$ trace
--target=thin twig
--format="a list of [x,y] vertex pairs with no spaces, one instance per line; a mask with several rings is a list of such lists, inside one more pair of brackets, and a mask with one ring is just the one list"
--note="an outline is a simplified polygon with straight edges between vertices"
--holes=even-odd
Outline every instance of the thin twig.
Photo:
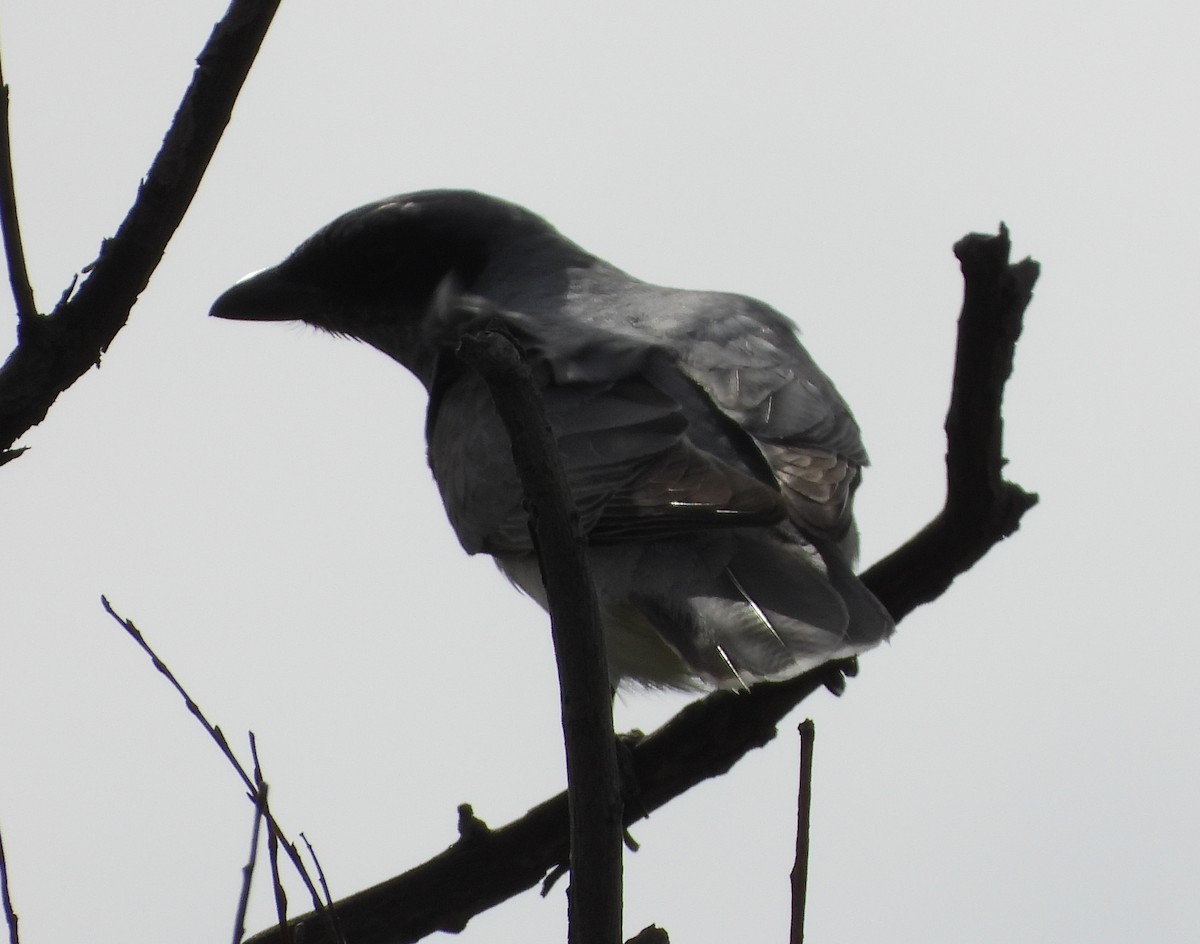
[[318,880],[322,890],[326,904],[331,906],[333,901],[323,868],[315,851],[304,832],[298,833],[306,847],[310,857],[317,871]]
[[[156,669],[164,676],[183,699],[187,708],[209,735],[235,770],[249,792],[250,799],[257,804],[259,800],[258,785],[233,752],[220,728],[212,724],[166,664],[159,657],[133,623],[116,613],[105,596],[101,596],[102,607],[131,637],[150,658]],[[331,925],[332,940],[341,941],[335,920],[326,908],[294,845],[289,842],[268,807],[264,803],[263,810],[269,834],[281,840],[292,862],[310,894],[314,909]]]
[[559,683],[566,758],[571,838],[568,941],[572,944],[620,944],[622,937],[622,870],[623,840],[622,803],[611,708],[611,690],[595,589],[589,572],[585,544],[558,448],[527,362],[512,338],[498,330],[485,330],[462,338],[459,356],[478,371],[487,384],[510,439],[529,514],[530,526],[548,598]]
[[796,852],[793,869],[790,876],[792,898],[790,944],[803,944],[808,876],[810,823],[812,791],[812,769],[815,726],[811,719],[807,719],[798,726],[801,741],[800,772],[797,806],[797,823]]
[[256,862],[261,824],[267,811],[267,793],[264,788],[255,799],[255,809],[249,858],[243,869],[243,877],[234,924],[233,944],[241,944],[245,933],[245,920],[248,908],[252,880]]
[[0,835],[0,897],[2,903],[9,935],[10,944],[19,944],[18,926],[19,920],[12,903],[8,878],[7,864],[4,849],[2,835]]
[[[287,898],[279,870],[279,838],[275,832],[268,832],[268,858],[271,870],[273,894],[277,913],[279,934],[282,941],[289,942],[291,937],[287,924]],[[253,762],[253,773],[257,794],[264,809],[266,810],[268,786],[263,777],[255,737],[251,731],[250,736],[250,746]]]
[[17,313],[19,332],[37,316],[34,294],[29,279],[19,224],[16,200],[12,158],[9,113],[10,100],[9,87],[4,81],[2,63],[0,63],[0,230],[2,234],[9,278]]

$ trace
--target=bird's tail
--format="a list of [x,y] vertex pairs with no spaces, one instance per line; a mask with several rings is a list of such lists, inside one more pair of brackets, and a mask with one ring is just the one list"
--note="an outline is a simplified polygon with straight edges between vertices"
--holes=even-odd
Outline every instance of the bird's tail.
[[782,539],[787,528],[738,532],[731,557],[721,572],[700,577],[687,590],[684,606],[675,608],[674,618],[653,620],[660,632],[692,670],[721,687],[746,687],[756,681],[788,679],[832,660],[849,657],[871,648],[893,633],[892,618],[854,574],[835,548],[819,551],[808,542]]

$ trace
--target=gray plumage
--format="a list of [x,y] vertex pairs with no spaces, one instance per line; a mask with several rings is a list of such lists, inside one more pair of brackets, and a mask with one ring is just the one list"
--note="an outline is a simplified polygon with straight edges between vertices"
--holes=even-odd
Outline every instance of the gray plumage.
[[857,426],[846,404],[797,339],[792,325],[771,307],[739,295],[665,288],[639,281],[581,249],[526,209],[470,191],[430,191],[392,197],[347,213],[316,233],[279,266],[248,276],[216,300],[212,315],[241,320],[298,320],[367,342],[412,370],[429,391],[428,458],[452,526],[467,553],[490,553],[513,582],[546,605],[507,439],[482,380],[459,364],[453,351],[459,337],[483,319],[500,317],[531,358],[577,505],[601,602],[612,678],[673,687],[736,686],[792,676],[822,663],[869,649],[893,631],[889,615],[851,572],[858,548],[851,503],[866,456]]

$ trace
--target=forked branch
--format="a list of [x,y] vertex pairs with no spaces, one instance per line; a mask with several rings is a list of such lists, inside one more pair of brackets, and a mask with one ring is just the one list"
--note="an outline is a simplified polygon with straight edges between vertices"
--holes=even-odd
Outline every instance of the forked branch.
[[[17,451],[4,452],[17,438],[44,418],[57,397],[98,361],[127,320],[134,303],[147,284],[195,194],[231,114],[236,99],[280,0],[234,0],[199,55],[193,78],[160,149],[142,183],[132,207],[112,238],[103,240],[98,258],[76,290],[67,289],[51,315],[36,316],[27,276],[11,268],[16,244],[9,240],[10,277],[14,282],[21,317],[17,344],[0,370],[0,456],[12,457]],[[17,231],[14,199],[0,210],[13,218],[5,227],[5,237]]]

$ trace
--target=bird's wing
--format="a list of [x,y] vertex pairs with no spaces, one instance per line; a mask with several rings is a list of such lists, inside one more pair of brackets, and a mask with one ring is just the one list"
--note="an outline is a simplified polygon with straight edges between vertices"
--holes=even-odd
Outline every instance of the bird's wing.
[[868,462],[858,427],[845,401],[796,338],[792,325],[771,308],[751,299],[733,295],[696,293],[697,300],[685,334],[678,338],[683,370],[709,395],[714,403],[755,441],[789,502],[791,518],[805,530],[840,540],[852,531],[850,503],[861,466]]
[[[695,442],[699,431],[712,440],[697,412],[707,408],[710,423],[727,422],[698,387],[680,374],[666,354],[625,339],[610,339],[611,353],[608,379],[561,381],[552,364],[531,344],[535,370],[544,380],[543,398],[585,534],[592,543],[619,543],[632,540],[666,538],[693,531],[781,521],[786,512],[780,492],[738,459],[736,449],[725,444],[723,450],[706,448]],[[427,426],[430,462],[449,516],[462,544],[470,552],[501,553],[528,550],[531,543],[510,447],[483,381],[472,373],[454,372],[452,381],[434,391]]]

